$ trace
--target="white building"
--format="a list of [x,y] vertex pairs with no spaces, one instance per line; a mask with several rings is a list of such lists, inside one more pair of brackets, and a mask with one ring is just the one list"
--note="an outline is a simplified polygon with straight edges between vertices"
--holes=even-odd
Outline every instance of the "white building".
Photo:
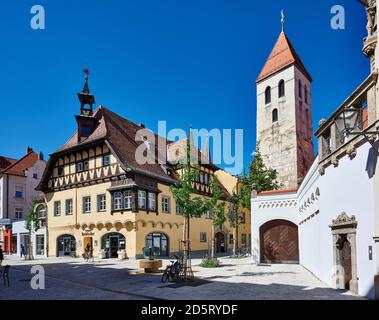
[[[299,263],[323,281],[338,289],[348,289],[354,293],[374,299],[379,297],[379,193],[378,136],[376,132],[379,128],[379,98],[375,97],[378,89],[378,70],[375,63],[376,41],[376,1],[362,1],[366,7],[369,21],[368,28],[369,35],[365,40],[364,52],[371,60],[371,73],[353,93],[349,96],[329,119],[320,122],[320,126],[316,133],[319,143],[319,154],[298,188],[257,194],[252,192],[252,250],[254,263]],[[276,73],[277,78],[284,70],[277,68]],[[277,126],[282,126],[280,117]],[[292,137],[295,142],[297,137]],[[294,161],[293,166],[298,166]]]

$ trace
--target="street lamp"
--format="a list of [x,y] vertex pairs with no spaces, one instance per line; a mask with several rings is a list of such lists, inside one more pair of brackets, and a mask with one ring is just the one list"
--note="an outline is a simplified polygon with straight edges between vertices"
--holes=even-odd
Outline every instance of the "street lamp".
[[349,136],[364,136],[366,140],[370,143],[379,157],[379,152],[372,141],[368,137],[368,135],[379,135],[379,131],[363,131],[364,128],[363,123],[364,119],[363,118],[363,109],[359,108],[352,107],[348,107],[343,109],[339,114],[335,120],[335,125],[336,123],[337,128],[342,135],[341,139],[341,143],[345,143],[345,138],[349,138]]

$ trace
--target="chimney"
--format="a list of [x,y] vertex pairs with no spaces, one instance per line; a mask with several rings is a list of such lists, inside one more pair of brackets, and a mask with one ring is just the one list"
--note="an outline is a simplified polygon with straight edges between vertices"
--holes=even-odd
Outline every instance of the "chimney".
[[26,154],[28,154],[34,151],[33,150],[32,148],[28,146],[26,150]]
[[43,161],[44,160],[44,156],[42,152],[40,152],[38,156],[38,159]]

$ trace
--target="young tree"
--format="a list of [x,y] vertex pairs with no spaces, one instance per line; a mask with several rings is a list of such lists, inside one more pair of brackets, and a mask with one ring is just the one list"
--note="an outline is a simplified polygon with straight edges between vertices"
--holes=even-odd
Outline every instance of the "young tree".
[[233,229],[233,255],[236,256],[236,254],[238,243],[238,230],[240,225],[243,218],[243,216],[239,211],[241,203],[241,194],[240,194],[234,189],[232,194],[230,195],[229,200],[230,206],[229,204],[229,209],[227,215],[228,220],[232,229]]
[[36,232],[40,229],[40,222],[38,218],[38,214],[35,209],[37,205],[43,202],[43,200],[37,197],[36,197],[34,198],[33,198],[29,208],[25,223],[25,227],[29,232],[29,242],[27,245],[27,254],[25,257],[26,260],[32,260],[34,259],[33,255],[32,240],[32,235],[33,231]]
[[216,178],[212,178],[210,182],[210,186],[212,191],[212,197],[208,201],[207,206],[208,204],[208,210],[210,211],[212,219],[211,240],[211,257],[214,258],[215,256],[215,229],[222,226],[226,222],[225,211],[225,202],[220,201],[224,195],[219,183]]
[[278,175],[277,171],[271,168],[267,168],[263,160],[260,150],[259,144],[258,142],[256,150],[254,154],[254,158],[249,168],[249,174],[244,173],[241,178],[242,185],[240,193],[241,195],[241,203],[242,207],[246,208],[250,208],[252,185],[254,184],[258,193],[266,191],[277,190],[281,187],[281,184],[277,181]]
[[199,174],[198,164],[195,163],[191,163],[190,150],[190,141],[188,138],[187,143],[187,150],[185,158],[185,161],[183,161],[181,174],[179,176],[179,182],[175,185],[171,187],[171,190],[177,206],[179,206],[182,211],[184,219],[183,237],[184,251],[184,256],[183,260],[184,268],[184,280],[187,280],[189,268],[188,262],[188,258],[190,250],[190,219],[194,217],[200,217],[206,213],[208,206],[205,200],[199,197],[193,195],[197,193],[194,187],[194,182],[198,180]]

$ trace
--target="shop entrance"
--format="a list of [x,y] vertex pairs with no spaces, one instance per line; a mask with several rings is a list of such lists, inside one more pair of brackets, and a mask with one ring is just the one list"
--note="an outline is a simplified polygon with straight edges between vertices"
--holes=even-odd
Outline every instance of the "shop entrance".
[[57,256],[61,257],[66,256],[75,256],[76,251],[75,238],[71,235],[63,235],[57,238]]
[[117,252],[120,250],[125,250],[125,245],[126,243],[125,236],[119,233],[108,233],[102,237],[102,249],[105,250],[106,254],[106,258],[117,258],[118,254]]

